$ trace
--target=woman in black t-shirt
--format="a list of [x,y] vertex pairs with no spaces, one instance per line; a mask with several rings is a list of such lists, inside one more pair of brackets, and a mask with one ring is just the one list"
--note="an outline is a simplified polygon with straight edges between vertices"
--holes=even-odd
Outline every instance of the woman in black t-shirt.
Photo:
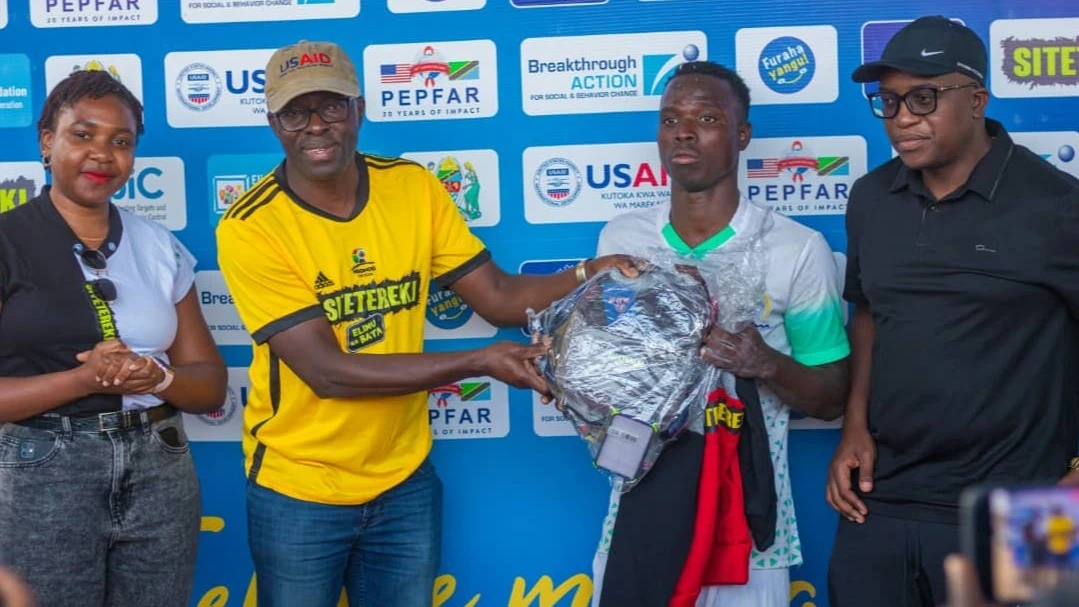
[[30,202],[0,216],[0,567],[9,567],[25,580],[42,606],[187,607],[191,591],[201,514],[199,487],[179,411],[204,412],[219,408],[225,397],[226,369],[202,317],[193,285],[194,259],[166,228],[115,207],[110,198],[128,183],[134,165],[136,140],[143,131],[141,103],[119,82],[105,71],[78,71],[57,85],[47,98],[38,124],[42,162],[52,175],[52,185]]

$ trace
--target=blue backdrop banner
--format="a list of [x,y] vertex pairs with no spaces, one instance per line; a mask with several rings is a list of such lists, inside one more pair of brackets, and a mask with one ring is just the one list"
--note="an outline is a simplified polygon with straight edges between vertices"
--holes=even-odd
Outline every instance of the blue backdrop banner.
[[[0,212],[32,199],[45,183],[34,123],[49,89],[75,69],[108,70],[145,103],[146,130],[133,177],[113,202],[168,226],[198,258],[197,285],[205,316],[229,366],[229,395],[218,412],[185,418],[203,488],[204,518],[193,606],[214,607],[254,605],[253,570],[247,547],[240,433],[249,384],[250,341],[216,265],[214,226],[231,203],[282,159],[281,149],[267,125],[263,91],[266,63],[273,49],[303,39],[341,43],[360,69],[367,110],[359,144],[363,151],[413,159],[436,173],[501,267],[526,273],[553,273],[593,254],[602,223],[623,212],[655,205],[669,197],[669,181],[655,147],[658,102],[667,77],[685,60],[708,59],[736,68],[751,88],[754,140],[740,158],[739,177],[743,193],[822,232],[844,267],[846,199],[854,180],[893,155],[880,122],[870,114],[865,95],[872,90],[849,80],[854,67],[879,55],[888,38],[908,21],[925,14],[944,14],[971,26],[986,42],[990,55],[990,116],[1002,121],[1015,138],[1061,168],[1079,177],[1075,115],[1079,112],[1079,4],[1057,0],[893,0],[884,3],[826,0],[0,0]],[[473,378],[430,391],[430,418],[436,441],[433,457],[445,485],[444,551],[434,604],[445,607],[585,607],[591,596],[590,568],[609,489],[564,418],[530,394],[485,378]],[[790,469],[806,564],[792,571],[791,606],[826,606],[826,572],[836,517],[823,500],[826,467],[838,438],[837,424],[798,419],[791,424]],[[451,292],[432,292],[428,302],[426,344],[430,352],[478,347],[498,339],[526,340],[519,329],[494,329]]]

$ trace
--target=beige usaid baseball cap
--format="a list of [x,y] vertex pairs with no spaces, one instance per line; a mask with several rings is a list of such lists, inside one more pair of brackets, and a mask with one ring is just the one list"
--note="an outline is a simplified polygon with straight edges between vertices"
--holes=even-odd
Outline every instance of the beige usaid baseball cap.
[[265,96],[268,110],[274,113],[279,111],[290,101],[301,95],[313,92],[331,92],[350,97],[361,96],[355,65],[341,47],[334,43],[301,41],[296,44],[280,48],[271,55],[266,70]]

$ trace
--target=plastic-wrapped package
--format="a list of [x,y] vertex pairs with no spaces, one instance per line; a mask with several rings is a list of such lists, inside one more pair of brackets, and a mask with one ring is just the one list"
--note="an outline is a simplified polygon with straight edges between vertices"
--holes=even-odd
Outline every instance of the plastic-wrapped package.
[[571,421],[580,437],[586,441],[594,464],[625,492],[638,483],[657,460],[663,448],[703,414],[707,393],[718,384],[719,371],[699,356],[703,342],[714,325],[735,333],[758,319],[764,306],[764,274],[767,264],[759,234],[745,235],[718,253],[699,259],[683,257],[668,250],[641,251],[637,262],[641,269],[640,277],[627,277],[615,268],[598,274],[540,313],[529,312],[531,333],[550,340],[551,348],[539,361],[539,369],[555,398],[554,405]]

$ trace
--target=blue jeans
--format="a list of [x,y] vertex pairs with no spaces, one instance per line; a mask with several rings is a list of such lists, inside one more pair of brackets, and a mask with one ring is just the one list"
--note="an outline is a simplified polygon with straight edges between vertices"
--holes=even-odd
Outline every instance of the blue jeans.
[[140,427],[101,431],[97,418],[35,418],[24,422],[0,424],[0,564],[10,568],[26,581],[42,607],[188,607],[193,584],[201,514],[199,484],[179,414],[152,423],[145,418]]
[[366,504],[351,506],[326,505],[294,499],[251,482],[247,485],[248,539],[256,571],[258,606],[263,607],[336,607],[344,587],[351,607],[429,607],[432,603],[433,582],[441,558],[442,484],[428,459],[404,482]]

